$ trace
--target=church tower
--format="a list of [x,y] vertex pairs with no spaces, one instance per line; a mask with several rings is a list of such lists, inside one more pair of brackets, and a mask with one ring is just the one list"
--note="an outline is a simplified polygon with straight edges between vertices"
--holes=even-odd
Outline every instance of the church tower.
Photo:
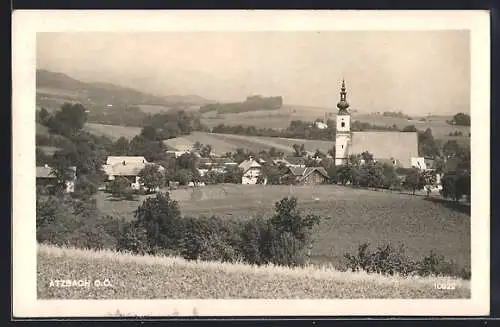
[[346,93],[345,82],[343,79],[340,95],[340,100],[337,104],[338,111],[336,121],[336,131],[335,154],[335,165],[342,165],[346,163],[349,155],[349,148],[351,137],[351,133],[350,128],[351,118],[350,114],[348,110],[349,105],[346,99]]

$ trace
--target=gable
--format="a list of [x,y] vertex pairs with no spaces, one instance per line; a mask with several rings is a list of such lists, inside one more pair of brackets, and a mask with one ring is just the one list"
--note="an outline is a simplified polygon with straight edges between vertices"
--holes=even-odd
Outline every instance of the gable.
[[370,152],[376,160],[389,159],[394,159],[404,167],[411,167],[411,157],[418,157],[418,133],[414,132],[353,132],[351,136],[351,142],[349,152],[351,154],[360,154],[366,151]]

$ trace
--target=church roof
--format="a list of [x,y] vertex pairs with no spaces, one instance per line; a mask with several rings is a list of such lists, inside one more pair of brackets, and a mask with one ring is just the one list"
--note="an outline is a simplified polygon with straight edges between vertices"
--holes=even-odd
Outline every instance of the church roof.
[[371,152],[376,160],[390,159],[394,159],[404,167],[411,167],[411,157],[418,157],[418,133],[414,132],[383,132],[352,132],[350,154],[360,154],[365,151]]

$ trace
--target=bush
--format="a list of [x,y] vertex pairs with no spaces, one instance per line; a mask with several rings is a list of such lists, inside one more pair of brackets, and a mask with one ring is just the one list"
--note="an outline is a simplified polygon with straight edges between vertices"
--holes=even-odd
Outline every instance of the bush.
[[108,217],[103,217],[95,210],[94,203],[87,201],[82,201],[68,197],[63,198],[49,197],[46,199],[41,200],[37,198],[37,215],[36,213],[37,227],[36,234],[37,242],[44,243],[49,243],[61,246],[63,245],[91,249],[115,249],[117,244],[117,240],[116,236],[120,233],[120,222]]
[[258,217],[245,222],[241,228],[240,236],[241,240],[240,252],[245,262],[258,265],[271,263],[278,265],[293,266],[305,264],[307,260],[306,250],[307,246],[310,242],[310,234],[312,227],[319,223],[319,217],[315,216],[309,216],[303,217],[296,208],[296,198],[285,198],[275,204],[277,214],[268,220]]
[[203,260],[229,262],[235,262],[238,258],[237,242],[234,242],[233,237],[237,232],[228,224],[218,217],[211,217],[189,218],[185,217],[183,220],[184,235],[180,243],[181,254],[185,259],[198,260]]
[[144,228],[146,232],[149,248],[175,249],[178,248],[179,242],[183,235],[180,210],[177,201],[171,199],[169,193],[160,193],[153,197],[147,198],[138,208],[135,212],[135,217],[140,227]]
[[146,230],[136,222],[132,222],[125,228],[122,234],[118,239],[117,246],[118,251],[129,251],[133,253],[144,254],[152,252],[149,247],[148,243],[147,234]]
[[437,275],[457,277],[465,279],[470,279],[470,269],[466,268],[459,269],[457,265],[445,259],[444,256],[439,256],[433,251],[427,256],[420,260],[413,260],[405,254],[405,248],[402,242],[397,249],[388,243],[378,247],[375,251],[369,250],[369,243],[363,243],[358,248],[358,252],[354,255],[347,253],[343,256],[347,259],[347,267],[353,272],[361,270],[370,273],[376,273],[386,275],[392,275],[397,274],[403,276],[415,275],[424,276]]

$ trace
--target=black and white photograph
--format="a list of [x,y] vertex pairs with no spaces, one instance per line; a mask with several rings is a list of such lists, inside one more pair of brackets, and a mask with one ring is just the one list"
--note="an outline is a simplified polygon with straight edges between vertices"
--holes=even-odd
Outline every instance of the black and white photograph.
[[[19,14],[13,25],[14,241],[14,306],[21,314],[49,316],[158,315],[169,316],[307,314],[408,314],[474,315],[488,313],[489,291],[489,18],[487,12],[378,12],[242,12],[90,12],[86,15],[55,11]],[[67,300],[85,300],[79,305]]]

